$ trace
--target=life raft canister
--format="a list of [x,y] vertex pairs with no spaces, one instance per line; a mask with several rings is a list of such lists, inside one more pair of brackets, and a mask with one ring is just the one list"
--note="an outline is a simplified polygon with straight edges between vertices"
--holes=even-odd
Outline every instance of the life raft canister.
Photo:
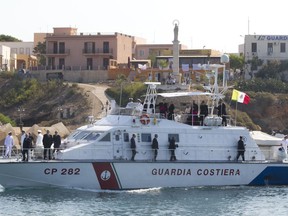
[[148,114],[144,114],[140,116],[140,122],[144,125],[146,125],[150,123],[150,118]]

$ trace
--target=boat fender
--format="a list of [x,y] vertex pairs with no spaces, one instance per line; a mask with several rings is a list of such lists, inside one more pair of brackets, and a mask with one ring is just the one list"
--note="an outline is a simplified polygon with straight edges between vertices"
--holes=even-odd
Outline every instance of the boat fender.
[[144,125],[146,125],[150,123],[150,118],[148,114],[144,114],[140,116],[140,122]]

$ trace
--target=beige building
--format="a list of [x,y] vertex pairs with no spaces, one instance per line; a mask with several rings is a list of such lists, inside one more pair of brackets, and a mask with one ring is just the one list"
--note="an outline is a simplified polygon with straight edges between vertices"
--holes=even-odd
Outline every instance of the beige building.
[[39,44],[37,43],[41,43],[45,42],[45,39],[47,35],[47,33],[34,33],[34,47],[35,47]]
[[120,64],[128,64],[128,57],[131,58],[132,54],[133,37],[131,36],[119,33],[109,34],[103,34],[99,33],[95,34],[86,34],[82,33],[78,34],[77,28],[54,28],[54,33],[46,35],[46,65],[48,69],[83,70],[107,70],[111,65]]

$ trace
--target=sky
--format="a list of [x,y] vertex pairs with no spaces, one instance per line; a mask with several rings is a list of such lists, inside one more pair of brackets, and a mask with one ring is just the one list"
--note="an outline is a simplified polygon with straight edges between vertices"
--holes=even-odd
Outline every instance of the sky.
[[10,35],[26,42],[33,41],[34,33],[40,33],[53,32],[53,27],[71,27],[78,28],[78,32],[89,33],[112,33],[117,32],[146,39],[147,43],[151,44],[155,43],[160,44],[171,44],[174,37],[173,28],[174,28],[173,21],[179,20],[179,34],[178,38],[181,44],[186,45],[188,49],[210,49],[217,50],[224,53],[237,53],[239,44],[244,44],[244,36],[248,34],[283,35],[288,34],[287,25],[288,20],[285,16],[287,12],[286,4],[284,0],[184,0],[84,0],[80,1],[74,0],[8,0],[1,2],[1,15],[0,34]]

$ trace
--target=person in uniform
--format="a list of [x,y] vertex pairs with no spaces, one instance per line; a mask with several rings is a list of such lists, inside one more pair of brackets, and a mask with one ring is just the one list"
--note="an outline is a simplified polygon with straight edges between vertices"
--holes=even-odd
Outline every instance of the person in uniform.
[[132,154],[131,161],[135,161],[136,149],[136,144],[135,139],[136,135],[134,134],[133,134],[130,140]]
[[206,101],[202,101],[200,105],[200,122],[203,127],[204,123],[204,120],[205,118],[208,114],[208,105],[204,102]]
[[43,143],[43,137],[42,132],[40,129],[36,132],[38,133],[37,136],[35,146],[34,154],[36,158],[37,158],[41,157],[42,153]]
[[5,154],[5,158],[10,158],[11,156],[12,149],[14,144],[14,141],[11,130],[6,137],[4,143],[4,144],[6,148]]
[[170,161],[175,161],[177,160],[175,155],[175,151],[178,146],[175,142],[175,138],[173,136],[169,141],[169,149],[171,154],[170,159]]
[[[43,137],[44,153],[44,160],[48,160],[47,159],[51,160],[51,146],[53,142],[53,138],[52,135],[51,135],[49,130],[47,130]],[[48,152],[48,156],[47,158],[47,154]]]
[[61,144],[61,138],[59,134],[58,135],[58,131],[55,131],[55,134],[53,136],[53,141],[54,145],[53,154],[56,152],[58,152]]
[[227,116],[226,107],[225,103],[221,100],[220,99],[219,104],[216,108],[218,111],[218,116],[221,117],[222,117],[222,124],[223,126],[227,126],[227,119],[226,114]]
[[24,140],[26,136],[26,134],[24,130],[22,130],[20,140],[21,147],[21,151],[23,151],[23,146]]
[[156,133],[152,141],[152,148],[154,151],[154,159],[153,159],[155,162],[158,154],[159,145],[158,147],[158,139],[157,141],[158,136]]
[[241,135],[240,138],[238,142],[238,148],[237,146],[238,151],[236,159],[238,162],[238,158],[241,156],[243,161],[245,161],[245,155],[244,157],[245,149],[245,145],[243,141],[243,137]]
[[283,150],[285,153],[286,156],[287,154],[288,139],[287,141],[288,136],[286,134],[281,142],[281,145],[283,149]]
[[22,161],[28,161],[29,157],[29,151],[32,146],[32,141],[30,137],[29,138],[29,134],[25,134],[25,137],[23,143],[23,149],[22,154],[23,158],[22,156]]

